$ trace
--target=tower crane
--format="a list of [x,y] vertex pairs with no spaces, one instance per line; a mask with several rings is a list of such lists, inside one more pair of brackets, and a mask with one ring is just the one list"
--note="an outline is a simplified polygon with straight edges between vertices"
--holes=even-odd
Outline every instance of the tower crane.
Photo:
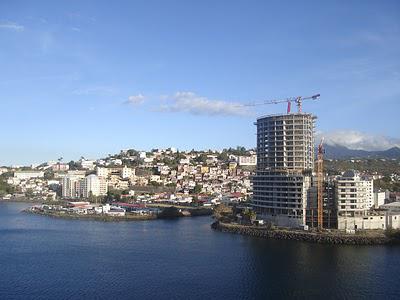
[[304,97],[300,96],[296,97],[290,97],[286,99],[274,100],[263,101],[259,102],[255,102],[241,105],[242,106],[256,106],[272,104],[285,103],[286,101],[287,105],[287,113],[289,114],[291,111],[291,103],[293,102],[297,105],[297,109],[298,113],[302,113],[302,104],[303,100],[317,100],[320,96],[320,94],[316,94],[316,95]]
[[317,204],[318,224],[318,228],[319,230],[323,229],[323,192],[324,188],[323,187],[324,183],[323,168],[323,160],[324,150],[323,146],[324,138],[322,138],[320,143],[318,147],[317,162]]

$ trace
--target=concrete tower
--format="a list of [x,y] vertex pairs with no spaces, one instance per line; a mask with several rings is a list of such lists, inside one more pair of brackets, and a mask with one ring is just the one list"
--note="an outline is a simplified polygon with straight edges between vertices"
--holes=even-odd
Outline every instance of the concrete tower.
[[258,118],[256,123],[257,129],[257,169],[256,174],[253,178],[253,207],[259,217],[280,226],[298,227],[306,224],[306,213],[314,166],[314,124],[316,117],[311,114],[303,113],[293,113],[282,115],[274,115]]

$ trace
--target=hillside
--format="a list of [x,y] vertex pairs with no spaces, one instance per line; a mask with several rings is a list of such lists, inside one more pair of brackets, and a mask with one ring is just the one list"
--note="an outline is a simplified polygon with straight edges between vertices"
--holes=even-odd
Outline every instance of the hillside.
[[363,158],[375,158],[396,159],[400,159],[400,147],[395,147],[382,151],[374,151],[358,150],[350,149],[344,146],[338,145],[333,145],[327,144],[324,146],[325,150],[325,158],[330,159],[340,159]]

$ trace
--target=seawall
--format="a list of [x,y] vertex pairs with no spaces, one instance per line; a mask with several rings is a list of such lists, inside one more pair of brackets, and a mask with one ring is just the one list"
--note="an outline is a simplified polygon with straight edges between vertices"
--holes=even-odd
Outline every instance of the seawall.
[[262,238],[284,240],[290,240],[324,244],[362,245],[376,245],[399,244],[399,240],[388,238],[384,233],[356,234],[352,235],[350,234],[340,233],[324,232],[320,233],[304,231],[280,229],[268,229],[261,227],[232,224],[224,223],[217,221],[210,226],[214,229],[222,232],[226,232]]

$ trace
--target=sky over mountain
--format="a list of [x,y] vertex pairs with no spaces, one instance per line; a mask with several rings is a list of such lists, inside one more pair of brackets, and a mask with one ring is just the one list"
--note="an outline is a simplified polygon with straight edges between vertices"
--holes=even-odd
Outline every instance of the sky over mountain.
[[221,148],[239,145],[254,147],[256,142],[254,121],[258,116],[286,111],[286,104],[245,108],[240,105],[245,103],[321,93],[321,100],[304,102],[304,110],[318,115],[317,131],[326,137],[327,142],[369,150],[399,145],[400,73],[400,3],[395,1],[118,1],[11,1],[0,1],[0,111],[4,130],[0,145],[0,164],[37,162],[59,158],[99,157],[126,148],[148,149],[173,146],[183,149]]

